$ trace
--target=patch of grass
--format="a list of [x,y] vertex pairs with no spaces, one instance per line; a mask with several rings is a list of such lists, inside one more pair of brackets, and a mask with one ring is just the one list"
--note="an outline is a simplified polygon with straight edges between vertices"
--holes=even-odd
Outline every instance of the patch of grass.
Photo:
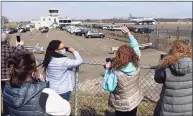
[[[78,99],[78,115],[83,116],[99,116],[97,115],[106,116],[113,116],[114,114],[114,109],[108,107],[108,96],[79,96]],[[142,101],[139,105],[137,115],[140,116],[152,116],[155,108],[156,104],[148,101]],[[72,116],[74,113],[74,99],[73,97],[71,102],[72,112]]]
[[152,116],[153,115],[156,104],[151,102],[143,101],[139,104],[138,109],[138,115],[141,116]]

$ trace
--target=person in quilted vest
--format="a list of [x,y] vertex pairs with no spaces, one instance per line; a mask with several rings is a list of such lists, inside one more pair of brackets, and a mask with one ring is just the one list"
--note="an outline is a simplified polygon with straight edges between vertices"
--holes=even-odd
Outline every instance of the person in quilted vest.
[[158,83],[163,84],[162,90],[160,95],[160,99],[158,101],[154,112],[154,116],[192,116],[192,65],[192,49],[188,41],[186,41],[177,40],[173,42],[173,45],[168,54],[165,55],[165,56],[160,62],[157,69],[155,71],[154,80]]
[[109,106],[115,109],[115,116],[136,116],[137,112],[137,107],[141,101],[142,101],[143,97],[142,91],[139,84],[139,74],[140,70],[139,65],[139,59],[141,54],[139,48],[138,42],[137,41],[130,32],[127,27],[122,27],[122,32],[128,35],[128,40],[129,46],[127,45],[120,46],[116,54],[115,59],[112,63],[108,62],[106,65],[106,71],[104,76],[109,76],[110,74],[110,70],[112,67],[115,71],[115,75],[117,76],[117,85],[114,91],[110,93],[109,100]]

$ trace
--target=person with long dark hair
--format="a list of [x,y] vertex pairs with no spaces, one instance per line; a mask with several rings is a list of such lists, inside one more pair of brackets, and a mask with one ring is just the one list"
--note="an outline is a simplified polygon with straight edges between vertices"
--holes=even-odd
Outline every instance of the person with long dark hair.
[[[73,70],[72,69],[79,66],[82,62],[83,61],[81,57],[77,51],[76,51],[71,47],[66,48],[63,43],[59,40],[52,40],[49,44],[46,51],[45,57],[43,63],[44,70],[46,74],[47,80],[48,78],[50,88],[54,90],[63,98],[69,101],[71,93],[72,89],[73,90],[75,83],[75,74]],[[71,59],[65,56],[65,54],[67,51],[73,53],[75,58],[76,59]]]
[[154,80],[158,83],[163,84],[162,90],[160,95],[160,99],[158,101],[154,112],[154,116],[192,116],[192,95],[193,97],[192,88],[192,48],[190,44],[189,44],[187,40],[185,41],[179,40],[175,40],[171,48],[168,53],[164,56],[162,60],[160,60],[159,64],[156,70],[155,71]]
[[122,27],[122,32],[128,35],[128,41],[129,45],[124,45],[120,46],[116,54],[115,59],[112,63],[108,62],[106,65],[106,71],[104,76],[107,77],[111,75],[111,70],[113,70],[114,71],[117,78],[117,84],[115,90],[110,93],[109,100],[109,106],[115,109],[115,116],[136,116],[137,112],[137,107],[142,100],[143,96],[141,88],[139,84],[139,74],[140,70],[139,63],[141,52],[140,54],[139,46],[137,41],[130,32],[127,27]]
[[48,82],[45,81],[45,79],[40,73],[37,69],[35,57],[32,53],[27,52],[24,52],[16,54],[12,57],[8,57],[7,61],[10,68],[10,78],[9,82],[5,86],[3,96],[4,94],[4,100],[8,107],[9,113],[10,116],[43,116],[58,115],[62,116],[70,115],[71,110],[70,105],[68,101],[63,99],[62,97],[53,90],[49,88],[48,87]]

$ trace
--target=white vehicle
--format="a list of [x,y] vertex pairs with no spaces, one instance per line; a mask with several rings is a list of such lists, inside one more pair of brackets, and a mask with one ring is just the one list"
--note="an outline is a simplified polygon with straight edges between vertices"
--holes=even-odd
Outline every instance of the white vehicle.
[[114,25],[112,26],[111,26],[110,30],[115,31],[120,31],[121,30],[121,26]]
[[108,28],[108,26],[103,26],[102,28],[103,30],[107,30]]
[[82,31],[78,28],[75,28],[71,30],[71,33],[79,32]]
[[79,21],[78,21],[74,22],[71,22],[71,25],[79,25],[83,23]]

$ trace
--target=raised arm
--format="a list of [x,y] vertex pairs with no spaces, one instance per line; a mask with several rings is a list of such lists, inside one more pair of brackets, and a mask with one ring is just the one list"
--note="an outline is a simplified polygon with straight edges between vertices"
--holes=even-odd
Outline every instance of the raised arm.
[[73,53],[75,58],[76,59],[67,59],[65,62],[65,66],[67,66],[69,68],[74,68],[80,65],[83,61],[79,53],[72,48],[69,48],[69,51]]
[[139,45],[137,41],[134,37],[130,32],[128,28],[126,27],[122,27],[122,32],[128,35],[128,43],[134,50],[139,57],[141,56],[141,51],[140,53]]
[[28,52],[28,50],[26,48],[25,50],[24,43],[23,41],[17,42],[16,40],[16,46],[12,46],[13,51],[12,55],[13,55],[23,52]]

